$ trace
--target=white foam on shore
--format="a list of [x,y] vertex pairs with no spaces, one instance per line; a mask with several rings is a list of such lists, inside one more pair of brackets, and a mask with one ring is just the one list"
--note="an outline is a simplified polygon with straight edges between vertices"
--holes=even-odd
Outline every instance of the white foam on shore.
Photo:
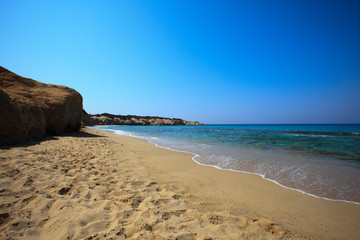
[[[309,193],[302,190],[290,187],[288,187],[276,181],[266,177],[262,174],[244,171],[231,169],[229,168],[222,168],[218,166],[214,165],[201,163],[200,161],[196,160],[196,159],[201,157],[199,154],[192,152],[182,150],[178,150],[163,146],[159,145],[148,140],[148,137],[142,137],[140,136],[134,135],[128,132],[120,130],[106,129],[101,128],[93,127],[95,129],[102,130],[110,132],[121,135],[129,136],[138,139],[143,140],[150,143],[155,145],[156,147],[165,149],[177,152],[187,153],[193,155],[192,160],[196,163],[203,166],[211,167],[215,168],[219,170],[236,172],[250,174],[259,176],[263,179],[274,183],[286,189],[296,191],[309,196],[330,201],[339,202],[351,203],[353,204],[360,205],[360,202],[339,199],[335,199],[324,197],[318,196],[314,194]],[[160,138],[153,137],[149,137],[151,139],[157,140]]]

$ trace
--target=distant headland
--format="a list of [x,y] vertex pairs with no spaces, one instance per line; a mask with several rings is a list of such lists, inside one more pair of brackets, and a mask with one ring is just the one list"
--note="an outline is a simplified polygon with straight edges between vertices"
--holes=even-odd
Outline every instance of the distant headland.
[[154,116],[146,116],[124,115],[115,115],[107,113],[97,114],[93,115],[89,114],[83,109],[83,116],[82,121],[85,126],[104,125],[144,125],[142,126],[151,125],[190,125],[205,125],[196,121],[186,121],[182,119],[176,118],[169,118]]

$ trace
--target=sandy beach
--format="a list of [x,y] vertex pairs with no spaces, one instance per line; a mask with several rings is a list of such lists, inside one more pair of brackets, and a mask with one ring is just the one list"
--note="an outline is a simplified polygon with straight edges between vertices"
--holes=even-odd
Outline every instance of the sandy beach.
[[279,186],[256,175],[220,170],[194,163],[191,154],[177,152],[157,147],[152,144],[133,138],[91,129],[84,129],[80,132],[61,136],[51,137],[41,141],[0,149],[0,239],[195,239],[360,239],[360,205],[350,203],[330,201],[313,197]]

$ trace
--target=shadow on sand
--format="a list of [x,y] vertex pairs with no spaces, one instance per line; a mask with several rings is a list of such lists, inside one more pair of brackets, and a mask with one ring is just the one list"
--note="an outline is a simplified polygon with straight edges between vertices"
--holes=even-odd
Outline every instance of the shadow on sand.
[[106,138],[106,136],[99,135],[91,133],[86,132],[82,129],[80,129],[80,130],[76,132],[66,133],[58,135],[53,136],[49,135],[46,136],[38,139],[35,139],[26,141],[15,144],[7,145],[0,145],[0,149],[8,149],[22,147],[26,147],[36,145],[41,143],[42,142],[47,141],[58,140],[58,137],[72,137],[91,138],[96,138],[101,137]]

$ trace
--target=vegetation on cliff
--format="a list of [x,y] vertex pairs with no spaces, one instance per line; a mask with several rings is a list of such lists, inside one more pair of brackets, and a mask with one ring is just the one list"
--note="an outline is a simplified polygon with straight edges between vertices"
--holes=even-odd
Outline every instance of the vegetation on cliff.
[[84,125],[90,126],[97,125],[204,125],[196,121],[186,121],[181,119],[175,118],[167,118],[155,116],[146,116],[124,115],[115,115],[107,113],[93,115],[87,114],[84,110],[83,115],[83,121]]

